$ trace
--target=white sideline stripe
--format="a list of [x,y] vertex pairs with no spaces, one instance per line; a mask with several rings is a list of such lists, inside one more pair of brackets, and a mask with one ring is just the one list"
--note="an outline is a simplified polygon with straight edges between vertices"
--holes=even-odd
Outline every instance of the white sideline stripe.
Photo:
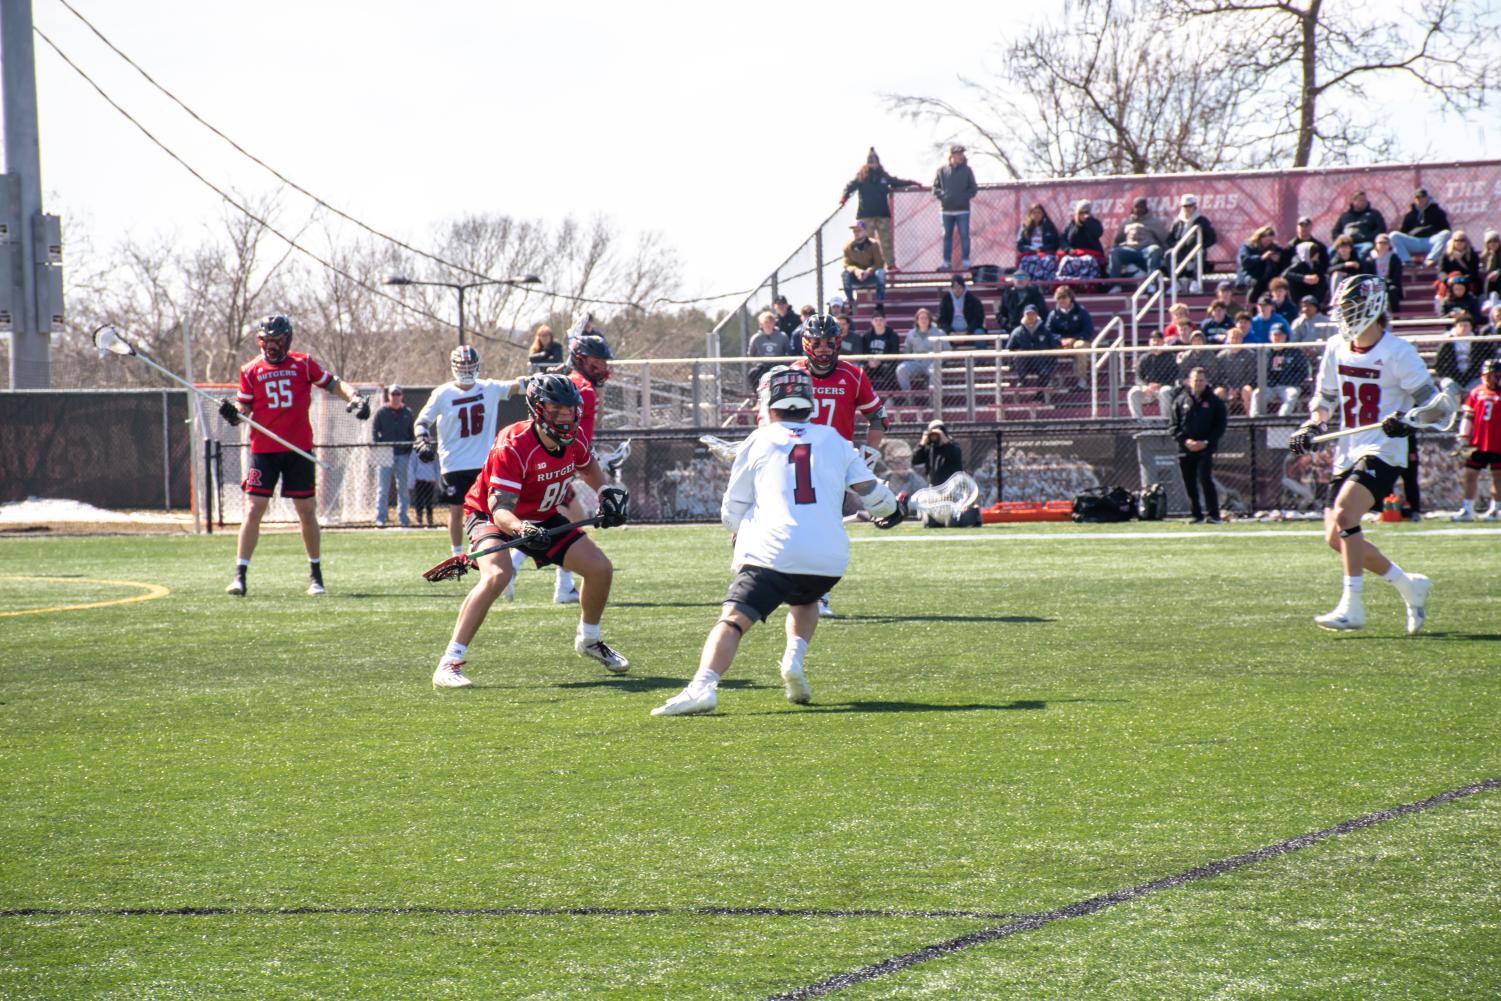
[[[1209,537],[1247,538],[1254,537],[1288,538],[1323,537],[1323,529],[1249,529],[1245,530],[1218,530],[1158,532],[1027,532],[1007,533],[879,536],[852,538],[851,543],[904,543],[990,541],[1066,541],[1193,539]],[[1501,536],[1501,528],[1445,528],[1416,530],[1404,534],[1428,536]]]

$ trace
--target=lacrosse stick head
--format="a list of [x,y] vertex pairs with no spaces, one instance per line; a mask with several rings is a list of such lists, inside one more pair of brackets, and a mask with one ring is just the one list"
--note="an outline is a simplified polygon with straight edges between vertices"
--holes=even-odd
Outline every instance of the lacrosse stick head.
[[1452,430],[1458,421],[1463,403],[1464,391],[1462,386],[1451,378],[1443,378],[1440,382],[1440,391],[1433,399],[1421,406],[1410,409],[1404,417],[1405,422],[1417,428],[1431,430],[1447,431]]
[[436,582],[459,579],[477,564],[467,555],[461,554],[450,557],[423,573],[424,578],[431,582]]
[[598,456],[598,460],[602,468],[607,474],[614,476],[631,454],[632,439],[626,439],[615,448],[602,455]]
[[738,443],[732,443],[713,435],[704,435],[699,438],[700,443],[704,444],[712,457],[727,462],[733,462],[743,441]]
[[116,327],[109,323],[98,328],[93,332],[92,339],[101,359],[108,353],[119,355],[129,356],[137,354],[136,350]]
[[956,521],[962,512],[975,505],[979,497],[979,486],[972,476],[960,470],[940,485],[923,488],[913,492],[907,503],[909,512],[915,517],[930,517],[944,523]]

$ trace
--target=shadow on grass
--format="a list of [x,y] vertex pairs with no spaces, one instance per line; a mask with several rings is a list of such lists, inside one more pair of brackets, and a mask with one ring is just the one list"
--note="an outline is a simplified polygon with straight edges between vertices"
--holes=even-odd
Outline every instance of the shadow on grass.
[[785,715],[790,713],[819,714],[854,713],[961,712],[1000,711],[1040,711],[1056,704],[1084,702],[1113,701],[1080,698],[1047,700],[1035,699],[1021,699],[1001,704],[977,703],[959,703],[947,704],[892,700],[857,700],[784,709],[768,712],[737,713],[733,715]]
[[1451,641],[1480,642],[1501,642],[1501,634],[1491,633],[1432,632],[1424,633],[1428,639]]
[[[607,677],[559,683],[554,687],[568,689],[610,688],[631,692],[643,692],[667,689],[682,689],[687,682],[686,677],[636,676]],[[746,690],[769,687],[746,679],[730,679],[722,680],[719,685],[720,690]]]
[[835,625],[840,622],[878,623],[929,622],[962,623],[1005,623],[1022,624],[1054,622],[1054,618],[1020,615],[956,615],[944,614],[922,615],[875,615],[847,614],[839,611],[832,621]]

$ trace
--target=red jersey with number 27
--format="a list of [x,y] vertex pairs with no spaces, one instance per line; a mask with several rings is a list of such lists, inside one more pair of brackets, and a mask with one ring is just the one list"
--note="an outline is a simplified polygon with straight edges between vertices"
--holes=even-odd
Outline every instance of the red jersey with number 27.
[[523,420],[502,429],[487,457],[481,471],[465,497],[464,507],[466,514],[474,514],[489,520],[488,496],[492,490],[516,493],[519,498],[513,513],[522,520],[540,521],[552,514],[563,498],[567,484],[577,470],[590,464],[591,456],[588,438],[581,434],[558,454],[548,452],[534,431],[531,420]]
[[[274,365],[259,357],[245,364],[240,371],[240,384],[236,400],[250,406],[253,420],[303,450],[312,451],[313,439],[309,416],[312,386],[326,388],[335,377],[307,354],[289,352],[281,363]],[[287,452],[285,446],[251,427],[248,435],[252,453]]]
[[855,415],[857,411],[869,417],[882,405],[864,370],[844,361],[837,362],[833,370],[823,377],[813,373],[806,359],[799,359],[792,366],[808,371],[813,383],[814,411],[810,422],[830,426],[848,441],[854,441]]
[[1501,454],[1501,393],[1491,391],[1482,384],[1471,391],[1465,405],[1465,410],[1472,416],[1471,443],[1478,451]]

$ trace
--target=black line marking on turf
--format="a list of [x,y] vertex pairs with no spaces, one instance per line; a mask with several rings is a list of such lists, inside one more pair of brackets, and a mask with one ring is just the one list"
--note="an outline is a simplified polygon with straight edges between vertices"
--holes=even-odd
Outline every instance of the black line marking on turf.
[[1306,848],[1325,840],[1492,789],[1501,788],[1501,777],[1496,777],[1421,800],[1370,813],[1330,827],[1179,873],[1040,913],[1024,915],[1002,924],[830,977],[814,984],[773,996],[767,1001],[794,1001],[823,996],[863,982],[872,980],[946,955],[1023,932],[1033,931],[1055,921],[1089,915],[1157,892],[1215,876]]
[[67,908],[63,909],[31,908],[0,910],[0,918],[99,917],[188,917],[374,916],[615,917],[664,917],[679,916],[808,918],[963,919],[1004,920],[1025,917],[1021,914],[955,910],[891,910],[857,909],[842,910],[763,907],[634,908],[588,907],[556,908],[505,907],[493,908],[449,908],[422,906],[398,907],[301,907],[270,908],[214,906],[171,908]]

